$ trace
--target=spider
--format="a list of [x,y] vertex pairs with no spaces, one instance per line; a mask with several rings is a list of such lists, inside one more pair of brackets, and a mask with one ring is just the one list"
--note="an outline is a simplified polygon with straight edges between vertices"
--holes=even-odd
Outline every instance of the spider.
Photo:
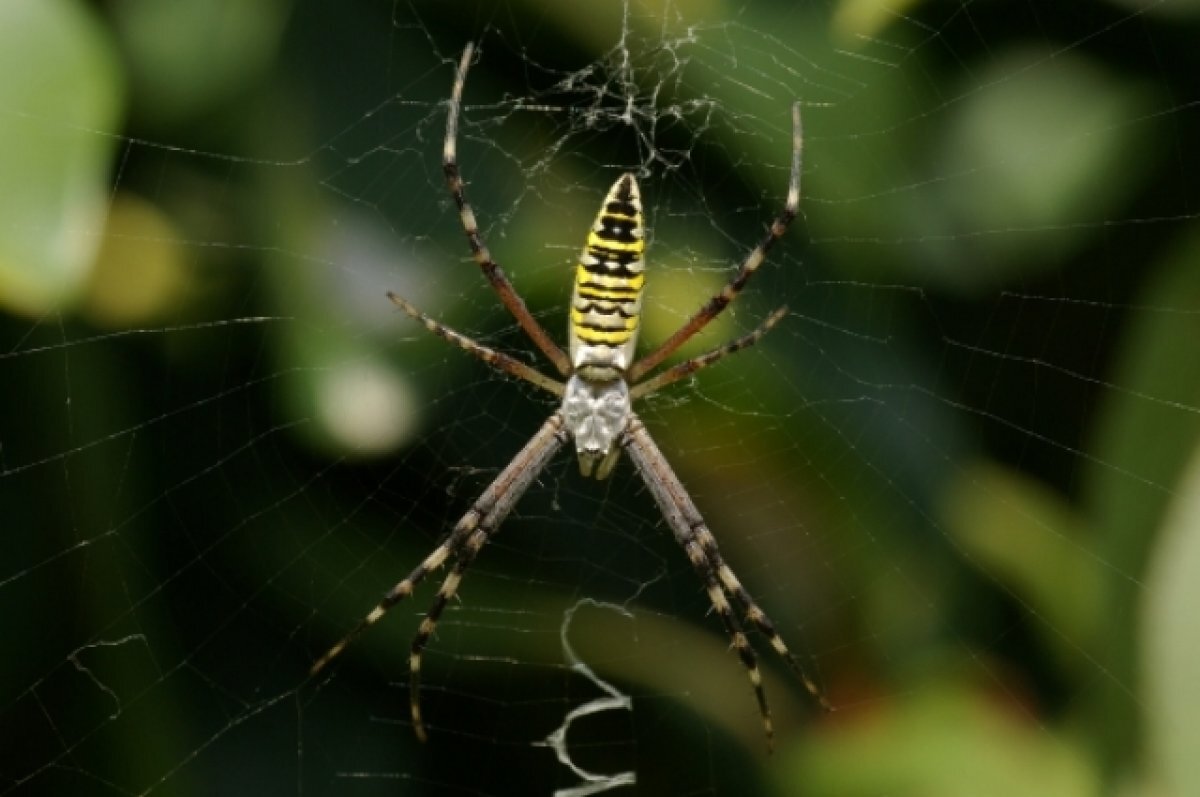
[[645,376],[723,311],[737,296],[797,215],[802,143],[799,104],[792,105],[792,166],[785,205],[731,280],[654,351],[631,363],[639,326],[644,279],[644,222],[638,183],[632,173],[623,174],[613,183],[591,228],[577,267],[570,313],[568,353],[561,350],[532,315],[486,247],[466,195],[457,160],[457,131],[463,91],[474,48],[468,43],[458,64],[448,109],[442,167],[474,260],[516,322],[566,381],[550,377],[508,355],[485,346],[427,316],[404,298],[388,291],[389,299],[430,331],[499,370],[562,398],[562,403],[426,558],[385,594],[375,608],[313,664],[309,675],[316,675],[351,642],[405,597],[432,571],[455,559],[412,641],[410,655],[410,706],[414,732],[421,742],[428,738],[418,702],[422,654],[448,601],[455,596],[466,569],[556,453],[573,439],[582,476],[603,480],[610,475],[622,451],[626,451],[702,582],[753,687],[769,750],[773,748],[773,727],[756,656],[729,599],[741,607],[745,620],[759,630],[822,707],[830,708],[813,681],[807,676],[767,617],[722,558],[716,540],[680,481],[630,404],[758,342],[788,312],[785,306],[774,311],[754,331],[642,381]]

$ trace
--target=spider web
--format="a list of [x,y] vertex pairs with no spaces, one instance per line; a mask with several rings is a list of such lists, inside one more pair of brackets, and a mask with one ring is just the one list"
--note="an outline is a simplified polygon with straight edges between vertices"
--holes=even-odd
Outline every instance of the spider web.
[[[629,2],[582,12],[566,5],[266,2],[79,5],[21,0],[0,13],[9,77],[0,90],[0,174],[8,174],[0,238],[0,620],[8,654],[0,668],[0,794],[588,794],[635,787],[651,794],[1188,794],[1197,786],[1196,595],[1200,304],[1194,3],[761,3],[733,8]],[[790,157],[789,104],[799,99],[806,129],[801,216],[735,305],[680,354],[694,354],[751,330],[782,303],[790,313],[759,345],[645,401],[637,409],[706,517],[728,560],[837,709],[824,716],[756,634],[778,737],[768,758],[752,694],[701,586],[627,461],[605,483],[584,482],[570,456],[555,459],[472,567],[426,654],[422,696],[430,743],[414,740],[407,709],[407,644],[436,590],[439,573],[315,679],[307,667],[431,549],[553,409],[552,402],[426,333],[385,301],[392,289],[449,325],[548,371],[479,275],[442,182],[439,154],[454,63],[467,40],[479,47],[466,87],[458,154],[483,234],[531,310],[562,341],[572,265],[604,191],[623,170],[639,174],[650,234],[642,348],[663,339],[725,281],[784,201]]]

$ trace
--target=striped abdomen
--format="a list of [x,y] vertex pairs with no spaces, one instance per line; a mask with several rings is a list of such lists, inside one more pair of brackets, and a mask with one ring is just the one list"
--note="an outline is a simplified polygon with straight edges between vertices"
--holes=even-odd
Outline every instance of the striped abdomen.
[[643,213],[638,185],[633,175],[627,172],[617,180],[609,191],[589,235],[577,268],[572,302],[569,335],[569,355],[577,374],[589,381],[609,381],[620,377],[631,362],[639,325],[644,274],[643,252],[645,247]]

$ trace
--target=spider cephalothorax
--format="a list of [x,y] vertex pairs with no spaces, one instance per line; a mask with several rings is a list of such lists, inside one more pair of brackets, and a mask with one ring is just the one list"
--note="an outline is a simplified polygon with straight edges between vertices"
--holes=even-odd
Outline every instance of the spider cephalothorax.
[[605,479],[615,465],[620,453],[617,443],[620,435],[626,431],[631,414],[630,391],[622,378],[607,382],[587,381],[577,374],[571,376],[567,381],[561,410],[568,430],[574,439],[582,475]]

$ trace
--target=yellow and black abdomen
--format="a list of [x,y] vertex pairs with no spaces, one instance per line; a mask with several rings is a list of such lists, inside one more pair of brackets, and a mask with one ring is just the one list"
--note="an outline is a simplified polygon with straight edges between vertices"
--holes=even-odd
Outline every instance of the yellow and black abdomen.
[[569,352],[571,361],[580,377],[589,381],[609,381],[620,377],[631,363],[640,321],[642,294],[645,279],[643,254],[645,247],[643,212],[638,185],[633,175],[628,173],[618,179],[611,188],[588,236],[587,243],[577,266],[572,302],[569,335]]

